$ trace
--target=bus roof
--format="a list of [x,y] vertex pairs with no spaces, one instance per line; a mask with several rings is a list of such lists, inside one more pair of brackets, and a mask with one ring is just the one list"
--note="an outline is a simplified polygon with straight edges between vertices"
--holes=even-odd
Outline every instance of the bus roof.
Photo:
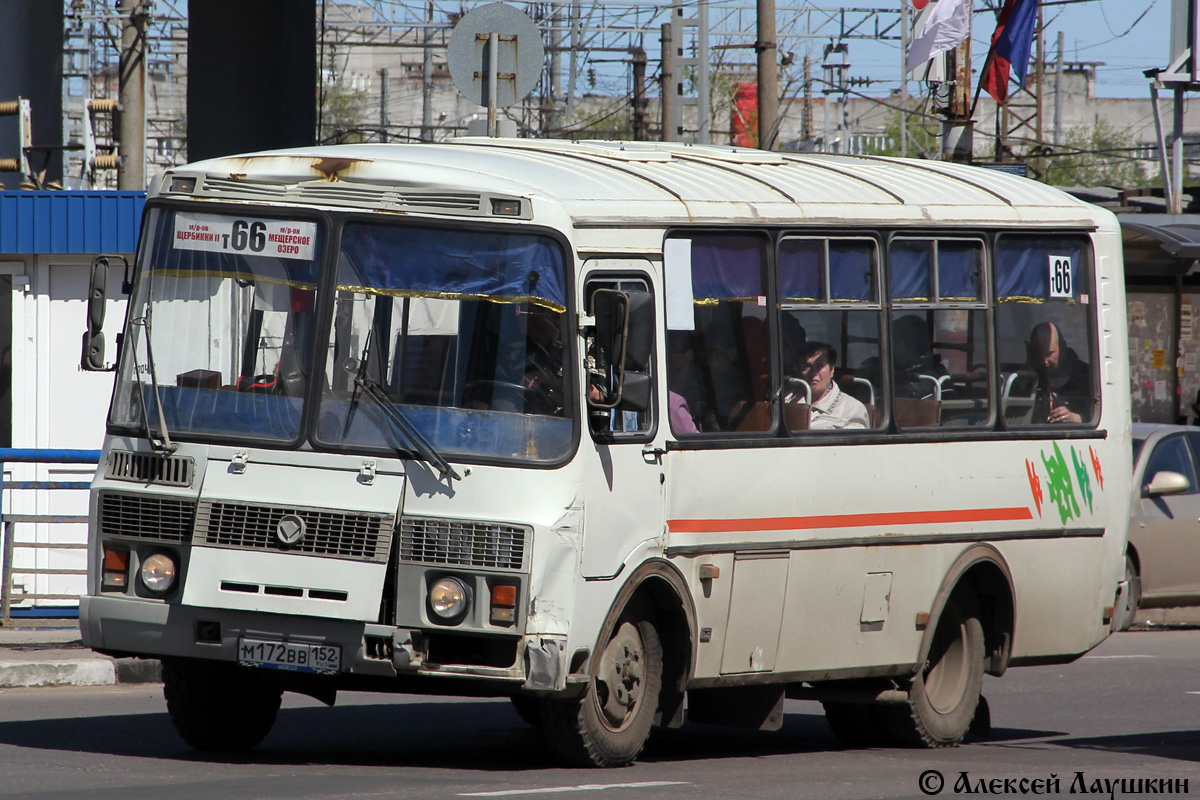
[[159,184],[159,193],[171,194],[169,176],[205,174],[191,195],[255,201],[286,200],[307,204],[446,214],[486,215],[485,194],[532,198],[535,218],[551,204],[560,207],[575,227],[650,226],[685,224],[808,224],[924,226],[938,224],[1106,227],[1117,230],[1111,214],[1046,185],[998,171],[945,162],[869,156],[772,152],[723,146],[670,143],[468,138],[438,144],[360,144],[291,149],[207,160],[169,170]]

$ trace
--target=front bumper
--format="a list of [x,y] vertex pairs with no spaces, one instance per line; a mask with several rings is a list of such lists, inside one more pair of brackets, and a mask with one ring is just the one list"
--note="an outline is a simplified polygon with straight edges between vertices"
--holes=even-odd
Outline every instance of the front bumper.
[[[122,656],[193,658],[237,662],[238,638],[245,636],[261,640],[340,646],[341,670],[335,678],[459,678],[496,684],[497,694],[520,689],[552,692],[565,687],[566,673],[565,638],[528,635],[522,637],[456,636],[438,631],[406,629],[355,621],[192,606],[123,598],[88,596],[81,599],[80,624],[83,644],[99,651]],[[448,686],[430,687],[431,693],[447,693]],[[415,691],[407,680],[402,691]]]

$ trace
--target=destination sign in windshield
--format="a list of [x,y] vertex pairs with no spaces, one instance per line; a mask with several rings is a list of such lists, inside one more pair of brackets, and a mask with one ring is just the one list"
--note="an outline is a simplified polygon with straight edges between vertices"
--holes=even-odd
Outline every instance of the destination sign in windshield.
[[252,218],[200,214],[178,213],[175,217],[173,244],[175,248],[180,249],[311,260],[315,254],[316,222]]

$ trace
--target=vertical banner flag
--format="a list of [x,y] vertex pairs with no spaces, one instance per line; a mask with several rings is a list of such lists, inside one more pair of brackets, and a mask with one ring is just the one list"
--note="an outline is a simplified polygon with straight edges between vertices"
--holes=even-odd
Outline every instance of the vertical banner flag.
[[1028,68],[1031,47],[1037,19],[1038,0],[1006,0],[998,18],[997,26],[992,38],[991,51],[979,85],[1000,104],[1007,100],[1010,71],[1022,87]]
[[970,35],[970,28],[973,0],[940,0],[931,12],[924,15],[924,23],[919,27],[909,48],[905,66],[906,72],[911,72],[935,56],[955,47]]

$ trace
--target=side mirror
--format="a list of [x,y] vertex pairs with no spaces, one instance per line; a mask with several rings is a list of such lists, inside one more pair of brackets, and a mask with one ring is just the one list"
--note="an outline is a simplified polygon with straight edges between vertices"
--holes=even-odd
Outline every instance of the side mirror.
[[653,296],[649,292],[608,289],[598,289],[592,294],[590,311],[595,321],[595,337],[600,356],[605,365],[612,368],[615,379],[612,397],[606,402],[589,399],[588,403],[592,408],[643,411],[649,408],[653,389],[651,377],[647,372],[652,353],[654,337]]
[[[131,285],[129,265],[123,255],[110,256],[102,255],[97,257],[92,261],[86,312],[86,329],[83,337],[81,359],[81,368],[86,371],[109,371],[116,368],[105,366],[105,337],[102,329],[105,318],[107,294],[110,266],[110,259],[120,259],[123,268],[122,291],[127,296],[131,290]],[[118,334],[117,341],[117,349],[119,353],[122,338]]]
[[86,328],[83,338],[81,360],[81,368],[86,371],[105,371],[105,339],[103,330],[109,269],[108,257],[98,256],[92,263],[86,313]]
[[1148,497],[1177,494],[1187,491],[1191,486],[1187,478],[1179,473],[1171,471],[1159,471],[1154,475],[1149,484],[1144,487],[1143,495]]

